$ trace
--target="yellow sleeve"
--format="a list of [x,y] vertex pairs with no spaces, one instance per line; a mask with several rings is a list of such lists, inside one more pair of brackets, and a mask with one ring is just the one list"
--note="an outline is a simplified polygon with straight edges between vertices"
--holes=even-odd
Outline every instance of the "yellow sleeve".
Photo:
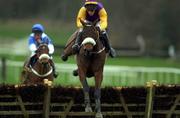
[[85,20],[86,18],[86,8],[85,7],[81,7],[81,8],[78,13],[77,20],[76,18],[76,23],[78,28],[82,28],[83,26],[80,21],[80,19]]
[[99,11],[100,21],[100,26],[101,30],[105,30],[107,27],[107,23],[108,25],[107,20],[107,13],[105,9],[103,8]]

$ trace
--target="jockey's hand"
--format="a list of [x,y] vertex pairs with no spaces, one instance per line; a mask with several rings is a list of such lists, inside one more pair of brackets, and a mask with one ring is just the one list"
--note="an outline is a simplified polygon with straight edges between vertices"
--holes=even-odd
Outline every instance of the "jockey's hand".
[[99,26],[95,26],[95,27],[100,34],[101,30]]
[[41,40],[42,39],[38,39],[36,40],[39,45],[43,43]]
[[89,24],[91,24],[91,22],[87,20],[84,20],[84,23]]

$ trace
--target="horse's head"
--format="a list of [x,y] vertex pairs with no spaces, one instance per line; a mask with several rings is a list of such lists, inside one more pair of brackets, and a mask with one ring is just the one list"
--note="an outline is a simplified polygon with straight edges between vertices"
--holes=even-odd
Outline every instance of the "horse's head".
[[44,79],[47,79],[52,81],[53,79],[53,67],[51,66],[51,62],[49,54],[49,49],[47,44],[40,44],[37,49],[36,51],[36,55],[37,59],[36,63],[33,64],[33,66],[31,66],[31,72],[28,72],[27,70],[25,77],[27,79],[23,82],[27,84],[31,83],[30,84],[34,83],[37,84],[42,83]]
[[96,22],[97,23],[96,21],[92,23],[93,22],[86,22],[82,20],[80,20],[84,28],[83,28],[81,40],[82,42],[82,47],[84,50],[85,51],[89,52],[93,50],[97,43],[97,40],[99,40],[99,32],[95,26]]
[[50,58],[49,53],[49,49],[47,44],[40,44],[36,52],[38,59],[39,62],[42,63],[48,63],[48,62]]

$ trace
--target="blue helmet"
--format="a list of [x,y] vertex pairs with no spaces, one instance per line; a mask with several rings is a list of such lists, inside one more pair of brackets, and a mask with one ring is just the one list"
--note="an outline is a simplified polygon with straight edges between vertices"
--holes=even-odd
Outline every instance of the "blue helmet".
[[40,24],[34,24],[32,28],[32,32],[35,33],[43,33],[44,31],[44,27]]

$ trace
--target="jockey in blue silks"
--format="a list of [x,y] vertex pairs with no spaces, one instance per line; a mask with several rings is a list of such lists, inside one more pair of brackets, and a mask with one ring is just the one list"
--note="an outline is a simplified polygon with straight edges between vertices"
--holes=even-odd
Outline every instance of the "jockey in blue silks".
[[[44,27],[40,24],[34,24],[32,28],[32,33],[30,35],[28,39],[28,45],[29,49],[31,52],[31,56],[28,62],[25,67],[29,70],[30,65],[32,65],[37,61],[36,52],[37,49],[39,45],[44,43],[48,45],[49,51],[49,55],[52,55],[54,52],[54,46],[51,39],[47,36],[48,35],[44,33]],[[52,56],[50,62],[50,63],[53,69],[53,74],[55,78],[58,76],[58,75],[55,70],[55,66],[52,60]]]

